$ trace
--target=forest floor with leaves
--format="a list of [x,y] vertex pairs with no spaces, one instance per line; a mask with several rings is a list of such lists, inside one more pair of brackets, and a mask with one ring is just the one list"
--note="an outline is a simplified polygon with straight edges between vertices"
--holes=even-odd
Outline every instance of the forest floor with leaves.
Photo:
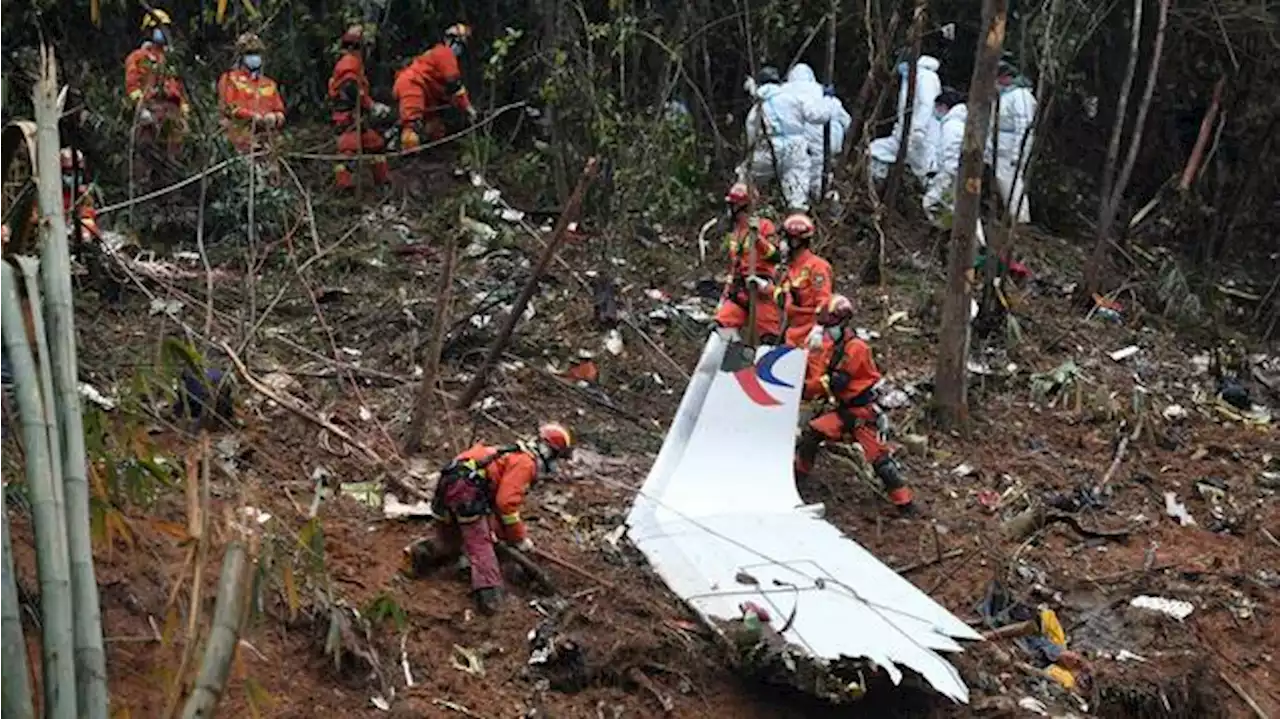
[[[419,207],[422,187],[400,188],[374,202],[316,197],[315,226],[298,210],[291,235],[269,246],[258,272],[248,273],[235,247],[210,246],[218,270],[210,297],[198,262],[163,276],[135,276],[116,305],[84,292],[78,300],[82,378],[118,404],[102,418],[110,439],[98,464],[97,557],[115,717],[154,716],[180,682],[192,598],[187,485],[209,464],[210,526],[200,610],[211,616],[226,519],[253,507],[263,533],[252,606],[220,712],[224,716],[618,717],[623,716],[849,716],[790,694],[752,685],[727,667],[716,646],[627,544],[619,528],[659,446],[702,345],[722,263],[716,245],[701,264],[694,229],[646,227],[607,237],[583,223],[565,248],[472,411],[451,408],[541,248],[545,215],[501,216],[502,205],[470,204],[470,217],[487,225],[460,235],[451,320],[424,457],[401,458],[398,443],[414,400],[437,297],[444,232],[456,232],[456,205]],[[875,690],[854,711],[866,716],[1232,716],[1280,715],[1280,598],[1280,447],[1274,429],[1231,416],[1215,399],[1214,381],[1194,357],[1213,350],[1127,299],[1122,322],[1083,317],[1067,296],[1083,257],[1076,245],[1040,234],[1018,239],[1019,254],[1036,278],[1013,297],[1022,340],[975,341],[971,432],[965,436],[933,431],[925,420],[943,266],[920,227],[890,226],[888,277],[881,288],[857,280],[869,250],[840,228],[817,249],[837,267],[837,288],[858,298],[857,325],[873,332],[877,364],[909,403],[894,413],[903,464],[923,506],[922,517],[898,519],[850,459],[827,453],[800,494],[825,506],[828,519],[957,615],[985,629],[977,607],[997,580],[1017,603],[1055,608],[1071,648],[1088,659],[1092,681],[1072,695],[1034,668],[1010,639],[979,643],[954,659],[974,693],[969,707],[954,706],[920,691]],[[417,580],[404,576],[403,548],[430,529],[421,519],[385,519],[379,505],[388,493],[409,504],[429,491],[429,473],[474,440],[508,443],[548,418],[572,424],[583,450],[563,475],[533,488],[525,511],[535,542],[586,573],[545,563],[562,599],[548,598],[516,567],[507,567],[511,593],[496,619],[474,614],[463,576],[447,569]],[[239,352],[249,372],[274,393],[295,396],[314,417],[307,419],[239,382],[239,426],[201,438],[168,417],[168,399],[143,386],[164,386],[162,337],[185,337],[219,365],[221,343],[238,344],[255,324],[255,340]],[[37,591],[29,523],[15,514],[12,528],[19,582],[27,598]],[[423,175],[435,197],[484,193],[436,165]],[[1191,602],[1184,620],[1129,605],[1142,594]],[[531,638],[539,627],[558,641],[558,660],[531,666]],[[1167,492],[1195,520],[1185,527],[1167,513]],[[378,455],[378,462],[316,422],[318,417]],[[194,247],[148,243],[161,260]],[[165,482],[126,471],[144,458]],[[1258,384],[1254,401],[1280,408],[1280,399]],[[34,657],[39,636],[27,612],[26,635]],[[1117,362],[1108,353],[1130,345],[1139,353]]]

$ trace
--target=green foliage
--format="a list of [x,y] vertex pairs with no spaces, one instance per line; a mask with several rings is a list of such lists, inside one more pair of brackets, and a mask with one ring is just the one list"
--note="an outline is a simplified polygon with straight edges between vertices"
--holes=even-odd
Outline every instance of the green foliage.
[[377,625],[389,619],[393,621],[397,631],[403,631],[407,624],[407,616],[405,610],[384,590],[376,596],[366,607],[363,613],[371,625]]

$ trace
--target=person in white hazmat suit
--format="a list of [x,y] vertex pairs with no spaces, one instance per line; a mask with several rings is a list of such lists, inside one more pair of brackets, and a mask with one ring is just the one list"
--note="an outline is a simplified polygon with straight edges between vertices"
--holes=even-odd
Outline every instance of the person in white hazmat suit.
[[775,177],[775,167],[788,208],[794,211],[808,211],[808,191],[810,182],[811,162],[808,150],[808,128],[812,125],[822,126],[830,115],[819,88],[818,95],[779,84],[777,70],[765,67],[761,72],[760,84],[748,76],[743,87],[755,101],[752,109],[748,114],[746,127],[750,153],[746,161],[737,168],[738,181],[745,182],[748,172],[758,185]]
[[[916,84],[914,102],[911,112],[911,127],[906,157],[907,166],[923,184],[932,168],[935,152],[934,144],[938,135],[933,113],[935,100],[941,91],[941,81],[938,74],[940,63],[936,58],[923,54],[917,60]],[[909,67],[905,61],[898,65],[900,84],[897,119],[890,135],[873,140],[869,147],[869,170],[873,179],[879,181],[887,177],[889,169],[896,160],[906,114],[907,86]]]
[[[798,63],[788,73],[782,91],[796,94],[807,102],[820,102],[830,114],[831,138],[831,158],[838,157],[842,151],[845,134],[852,121],[851,117],[835,94],[833,87],[825,87],[817,82],[815,74],[811,67],[805,63]],[[827,123],[806,125],[806,135],[810,166],[810,198],[815,201],[820,200],[822,175],[825,164],[823,158],[825,128]]]
[[934,224],[945,228],[950,226],[949,216],[954,210],[956,181],[959,171],[965,126],[967,121],[967,110],[963,93],[951,88],[945,88],[935,103],[934,116],[938,119],[939,129],[933,173],[926,184],[922,204],[927,216]]
[[[985,160],[993,165],[998,190],[1007,212],[1014,214],[1018,223],[1029,223],[1031,219],[1030,205],[1026,195],[1026,179],[1027,161],[1031,154],[1034,138],[1031,128],[1036,114],[1037,102],[1030,88],[1030,82],[1009,62],[1001,60],[997,76],[999,94],[999,113],[993,138],[986,149]],[[993,164],[991,153],[993,144],[996,151]]]

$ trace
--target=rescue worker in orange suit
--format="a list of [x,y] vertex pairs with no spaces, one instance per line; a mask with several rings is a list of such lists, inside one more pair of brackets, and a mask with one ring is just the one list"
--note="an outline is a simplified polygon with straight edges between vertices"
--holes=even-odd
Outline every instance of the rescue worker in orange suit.
[[[101,236],[96,220],[97,216],[85,177],[85,168],[83,155],[77,151],[73,154],[72,148],[61,148],[60,153],[63,206],[70,240],[84,243],[100,240]],[[79,236],[74,235],[78,221],[80,231]]]
[[373,101],[364,65],[365,38],[362,25],[352,25],[343,34],[340,41],[343,53],[337,62],[328,83],[328,97],[332,107],[332,120],[338,135],[338,153],[354,158],[335,165],[335,182],[339,188],[347,189],[355,187],[356,157],[362,152],[375,155],[372,161],[372,173],[375,183],[384,185],[388,180],[388,164],[385,156],[381,154],[384,149],[383,136],[371,125],[389,116],[389,107]]
[[821,347],[809,353],[803,395],[804,399],[824,401],[830,409],[822,412],[808,422],[797,443],[794,469],[798,480],[806,478],[812,469],[823,441],[835,442],[851,436],[861,447],[866,458],[883,484],[892,503],[904,514],[914,513],[913,493],[903,480],[900,467],[890,455],[885,442],[891,429],[887,414],[876,403],[876,386],[881,378],[868,345],[846,327],[853,314],[853,306],[849,298],[835,294],[819,312],[817,320],[824,329]]
[[393,88],[398,104],[401,131],[400,142],[402,150],[412,150],[427,141],[441,139],[445,134],[445,125],[439,114],[442,109],[451,105],[473,122],[477,115],[464,84],[458,59],[464,52],[471,33],[470,27],[464,24],[455,24],[445,31],[444,40],[417,57],[397,74]]
[[783,233],[787,247],[787,267],[782,289],[789,299],[786,309],[787,319],[786,344],[795,347],[808,347],[811,351],[821,347],[822,328],[817,325],[816,318],[819,309],[827,304],[832,297],[833,273],[830,264],[810,249],[810,243],[816,232],[815,224],[809,216],[803,213],[794,213],[783,221]]
[[[782,289],[775,281],[775,275],[782,258],[782,249],[776,240],[776,229],[772,221],[752,215],[752,192],[745,183],[734,183],[725,198],[730,214],[731,227],[727,240],[730,259],[730,275],[715,314],[715,321],[718,327],[728,330],[729,339],[737,340],[749,318],[750,302],[754,295],[757,336],[761,344],[778,345],[782,339],[785,299]],[[752,267],[753,244],[755,263]]]
[[469,568],[473,594],[480,610],[488,615],[497,612],[501,598],[503,581],[494,548],[495,537],[522,551],[531,550],[533,545],[520,512],[527,491],[536,478],[552,474],[557,460],[572,457],[573,441],[568,430],[560,424],[550,423],[541,426],[536,440],[503,447],[475,444],[442,469],[432,501],[432,512],[436,529],[434,539],[419,540],[407,549],[414,571],[428,571],[463,554],[463,565]]
[[217,86],[222,126],[228,139],[239,152],[246,153],[266,146],[271,135],[283,127],[285,119],[285,106],[276,81],[262,73],[264,44],[258,36],[252,33],[244,33],[236,41],[237,66],[226,72],[219,78]]
[[[190,108],[183,82],[167,64],[166,54],[171,38],[171,18],[163,9],[151,9],[143,18],[141,26],[144,36],[141,45],[127,56],[124,63],[126,94],[135,118],[136,142],[139,146],[149,146],[163,141],[169,159],[178,157],[187,126]],[[143,175],[149,174],[147,163],[143,162],[139,165]]]

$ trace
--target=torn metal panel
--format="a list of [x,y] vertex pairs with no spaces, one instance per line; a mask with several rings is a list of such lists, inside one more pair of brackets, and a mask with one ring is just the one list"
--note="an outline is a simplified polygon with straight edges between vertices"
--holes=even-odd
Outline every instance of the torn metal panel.
[[968,690],[953,666],[936,652],[961,651],[956,639],[981,639],[976,632],[801,503],[792,474],[792,456],[806,356],[801,349],[761,348],[753,365],[733,373],[720,370],[727,343],[717,335],[711,335],[657,459],[628,517],[629,536],[670,588],[696,610],[713,619],[732,620],[741,616],[739,605],[749,600],[770,609],[776,630],[794,613],[795,618],[783,637],[817,659],[865,658],[884,668],[895,683],[901,680],[900,666],[915,670],[939,692],[959,702],[968,702]]

